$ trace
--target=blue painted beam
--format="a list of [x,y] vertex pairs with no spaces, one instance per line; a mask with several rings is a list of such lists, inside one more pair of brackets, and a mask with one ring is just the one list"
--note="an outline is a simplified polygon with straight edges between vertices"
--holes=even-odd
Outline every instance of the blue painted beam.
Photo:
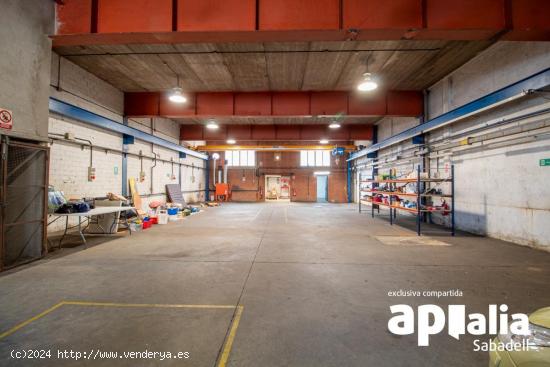
[[540,72],[480,98],[439,116],[424,123],[390,137],[382,141],[360,151],[353,153],[348,160],[354,160],[376,151],[412,138],[443,126],[465,117],[505,102],[508,100],[521,95],[525,92],[531,90],[536,90],[550,86],[550,67]]
[[[127,154],[128,148],[127,144],[134,144],[134,138],[128,135],[123,134],[123,142],[122,147],[123,155],[122,153],[121,186],[121,192],[123,196],[128,196],[128,156]],[[128,118],[123,118],[123,125],[127,126],[128,122]],[[128,142],[131,140],[131,143]]]
[[352,168],[351,161],[347,161],[347,197],[348,203],[351,203],[353,201],[352,194]]
[[205,200],[206,202],[210,201],[210,179],[209,160],[206,160],[205,165]]
[[179,145],[128,126],[122,124],[115,121],[70,104],[50,97],[49,104],[49,110],[52,112],[110,131],[131,136],[137,139],[170,149],[174,151],[185,153],[191,156],[205,160],[208,160],[208,155],[183,147]]

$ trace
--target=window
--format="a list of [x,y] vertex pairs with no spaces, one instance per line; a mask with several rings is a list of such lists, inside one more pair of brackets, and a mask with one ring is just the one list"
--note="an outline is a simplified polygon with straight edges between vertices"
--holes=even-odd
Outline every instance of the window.
[[225,151],[225,157],[228,166],[255,166],[255,151],[249,150],[237,150],[233,151]]
[[330,167],[330,150],[309,150],[305,151],[300,151],[300,165],[303,167]]

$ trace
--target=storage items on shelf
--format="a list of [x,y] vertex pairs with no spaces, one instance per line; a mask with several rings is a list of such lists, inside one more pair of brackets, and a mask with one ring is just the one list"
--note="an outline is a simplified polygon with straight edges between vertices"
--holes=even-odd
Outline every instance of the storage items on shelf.
[[[393,168],[390,174],[382,174],[370,179],[359,179],[359,212],[362,212],[362,205],[371,205],[371,214],[374,218],[375,209],[380,213],[380,207],[387,207],[390,211],[390,224],[393,224],[397,217],[398,210],[410,213],[416,216],[417,234],[421,235],[421,224],[427,213],[437,213],[443,216],[450,216],[451,234],[455,235],[454,194],[454,165],[451,165],[451,177],[429,177],[428,173],[420,171],[420,166],[414,171],[405,177],[397,177]],[[439,185],[443,183],[450,183],[450,193],[445,194]]]

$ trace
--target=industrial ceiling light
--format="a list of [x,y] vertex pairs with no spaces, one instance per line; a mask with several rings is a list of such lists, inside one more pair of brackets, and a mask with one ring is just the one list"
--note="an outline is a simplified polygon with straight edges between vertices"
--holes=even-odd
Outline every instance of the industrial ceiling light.
[[173,88],[169,97],[169,101],[176,103],[184,103],[188,100],[187,99],[183,94],[183,90],[179,85],[179,75],[177,75],[177,86]]
[[340,124],[334,121],[335,122],[332,122],[329,126],[329,128],[334,129],[340,128],[341,126]]
[[234,139],[227,139],[227,144],[235,144],[236,142],[236,140]]
[[378,84],[372,79],[372,74],[367,72],[363,74],[364,78],[363,80],[357,87],[358,90],[363,92],[368,91],[372,91],[378,88]]
[[320,144],[328,144],[329,142],[329,140],[327,139],[322,139],[318,142],[320,142]]
[[184,103],[188,100],[187,99],[183,94],[183,92],[182,88],[176,87],[174,88],[173,88],[169,98],[170,101],[176,103]]
[[212,158],[214,160],[216,160],[220,158],[220,155],[217,153],[213,153]]
[[358,84],[357,89],[360,91],[364,92],[368,91],[372,91],[378,88],[378,84],[374,79],[372,75],[369,71],[369,65],[370,53],[367,59],[367,64],[366,71],[363,75],[363,80]]
[[206,127],[211,130],[215,130],[219,128],[219,126],[214,120],[210,120],[207,124]]

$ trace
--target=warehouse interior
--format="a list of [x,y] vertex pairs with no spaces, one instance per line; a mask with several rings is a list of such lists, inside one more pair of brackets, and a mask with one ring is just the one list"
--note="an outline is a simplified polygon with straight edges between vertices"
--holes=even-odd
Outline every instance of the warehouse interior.
[[[444,333],[432,335],[429,347],[419,347],[414,335],[394,335],[388,329],[392,305],[465,304],[468,313],[486,313],[489,305],[506,304],[510,312],[530,314],[550,306],[550,2],[543,0],[488,0],[466,1],[420,0],[210,0],[2,0],[0,79],[0,366],[66,366],[81,363],[91,366],[179,365],[198,366],[451,366],[550,367],[550,325],[536,325],[548,339],[536,353],[475,351],[473,339],[494,339],[494,333],[467,334],[457,340]],[[446,296],[391,296],[399,291],[446,291]]]

